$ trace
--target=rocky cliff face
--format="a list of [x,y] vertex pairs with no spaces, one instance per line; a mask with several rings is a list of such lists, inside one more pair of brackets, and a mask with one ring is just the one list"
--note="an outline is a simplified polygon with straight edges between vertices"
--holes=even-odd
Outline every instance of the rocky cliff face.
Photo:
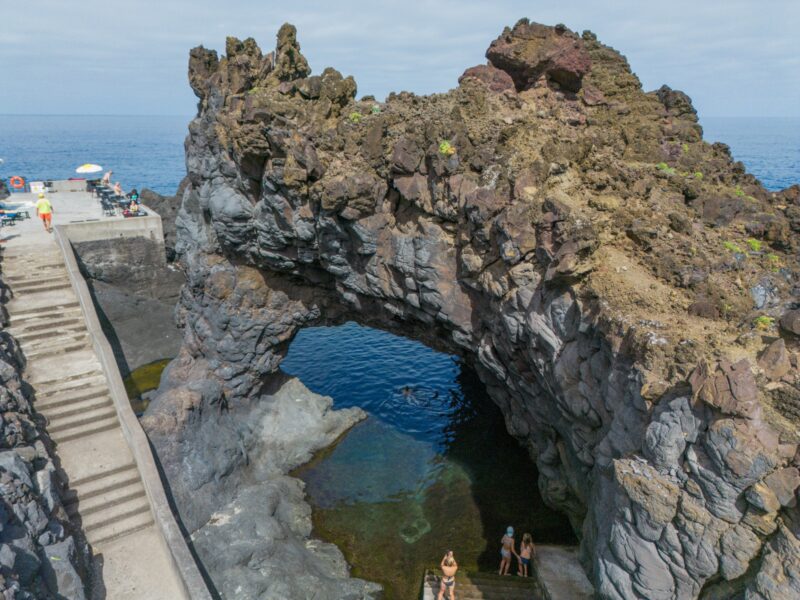
[[[85,597],[83,580],[88,562],[88,549],[80,532],[73,529],[61,500],[62,484],[53,460],[52,443],[44,431],[44,419],[33,410],[29,387],[22,380],[21,373],[24,367],[24,357],[15,339],[5,331],[0,330],[0,594],[5,599],[27,600],[65,598],[81,600]],[[0,279],[0,302],[6,303],[8,290]],[[5,309],[1,307],[0,322],[7,324]]]
[[[715,597],[792,598],[800,594],[800,544],[797,347],[800,328],[796,257],[800,216],[797,188],[771,194],[720,144],[706,144],[689,97],[666,86],[646,94],[623,56],[585,31],[581,37],[562,26],[546,27],[523,20],[501,34],[486,51],[489,63],[467,69],[454,91],[426,97],[394,93],[384,103],[356,98],[356,82],[331,68],[313,76],[289,24],[280,29],[276,51],[264,55],[253,40],[228,39],[225,56],[197,47],[190,54],[189,80],[200,101],[187,142],[188,185],[177,220],[177,252],[189,273],[179,306],[186,334],[180,357],[168,374],[145,422],[185,516],[201,527],[211,512],[190,490],[214,489],[248,463],[246,447],[227,434],[213,441],[203,438],[228,412],[255,410],[297,329],[309,324],[349,319],[391,330],[467,358],[504,412],[509,431],[528,447],[540,471],[539,487],[546,501],[567,513],[581,539],[583,561],[602,599]],[[203,476],[194,471],[193,451],[215,445]]]

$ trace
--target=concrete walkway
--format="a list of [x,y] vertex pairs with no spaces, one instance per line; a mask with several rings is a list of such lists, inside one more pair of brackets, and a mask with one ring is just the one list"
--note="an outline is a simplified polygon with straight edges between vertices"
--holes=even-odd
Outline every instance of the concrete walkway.
[[[162,538],[157,529],[135,460],[123,434],[102,367],[93,349],[78,299],[72,288],[61,252],[51,233],[47,233],[31,207],[32,218],[0,230],[0,238],[5,239],[2,263],[3,279],[14,295],[6,306],[10,319],[9,332],[18,340],[27,359],[25,379],[35,390],[34,408],[47,419],[47,431],[57,446],[56,453],[69,490],[64,500],[68,514],[84,531],[93,551],[96,572],[100,574],[103,584],[93,591],[93,598],[171,600],[185,597]],[[88,194],[72,192],[48,195],[54,209],[54,225],[75,220],[103,219],[99,203]],[[14,203],[34,199],[31,194],[15,194],[8,200]]]

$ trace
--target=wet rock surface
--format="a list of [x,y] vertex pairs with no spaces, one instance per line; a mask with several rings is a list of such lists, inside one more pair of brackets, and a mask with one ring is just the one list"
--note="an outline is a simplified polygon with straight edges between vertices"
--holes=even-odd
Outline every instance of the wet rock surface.
[[[81,533],[74,531],[61,501],[62,484],[53,458],[52,445],[44,430],[44,419],[33,410],[31,390],[20,376],[25,364],[21,350],[13,337],[0,328],[0,592],[3,598],[25,600],[68,598],[79,600],[85,598],[84,579],[88,562],[88,550]],[[9,292],[0,279],[0,302],[5,303]],[[1,320],[6,324],[7,317],[4,313]]]
[[[281,359],[299,327],[349,319],[399,333],[463,357],[475,368],[505,415],[507,426],[536,459],[543,498],[567,514],[581,540],[582,561],[601,599],[726,597],[786,599],[797,597],[798,577],[797,451],[800,404],[793,312],[797,310],[797,193],[768,193],[721,144],[706,144],[688,95],[666,87],[646,94],[624,57],[585,31],[580,37],[562,26],[552,28],[522,21],[489,46],[489,65],[468,69],[455,90],[437,95],[392,94],[385,103],[355,99],[356,83],[331,68],[312,76],[290,25],[282,27],[275,52],[264,55],[253,40],[229,39],[225,57],[200,47],[190,52],[189,79],[200,103],[187,140],[188,183],[178,215],[176,251],[188,275],[177,314],[186,331],[180,356],[168,371],[144,422],[170,481],[183,520],[193,532],[208,531],[215,511],[231,514],[230,502],[244,473],[270,458],[251,459],[248,448],[282,435],[266,423],[263,439],[230,434],[220,425],[233,414],[242,428],[257,422],[285,423],[278,414],[262,418]],[[281,570],[275,554],[253,564],[245,555],[208,563],[212,579],[229,595],[225,570],[238,568],[256,587],[259,575],[290,597],[304,597],[307,582]],[[266,538],[274,548],[310,547],[304,528],[261,531],[233,517],[225,523],[246,540]],[[298,511],[308,510],[288,478],[278,496]],[[321,562],[317,566],[341,586],[348,586],[344,569]],[[194,535],[204,557],[213,554],[213,536]],[[271,598],[273,590],[253,587],[255,597]],[[775,346],[779,323],[788,336]],[[205,485],[223,495],[197,493]]]

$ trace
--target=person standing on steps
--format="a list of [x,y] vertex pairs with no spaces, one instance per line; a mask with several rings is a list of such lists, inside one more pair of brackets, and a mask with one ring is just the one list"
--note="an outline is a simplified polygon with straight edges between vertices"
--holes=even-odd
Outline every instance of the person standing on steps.
[[520,546],[518,576],[528,577],[532,558],[535,557],[535,548],[532,541],[532,537],[530,533],[524,533]]
[[445,554],[440,565],[443,575],[441,580],[439,594],[438,592],[437,600],[443,600],[445,592],[449,590],[449,600],[455,600],[455,576],[458,566],[453,554],[452,549]]
[[44,226],[47,232],[51,232],[52,230],[51,222],[53,209],[49,201],[46,197],[44,193],[40,193],[36,205],[36,210],[37,214],[42,220]]
[[501,540],[501,547],[500,552],[501,556],[501,560],[498,575],[507,575],[510,567],[512,553],[519,561],[519,556],[515,550],[514,529],[510,525]]
[[110,185],[110,182],[113,171],[109,170],[103,176],[101,182],[103,185],[108,186]]

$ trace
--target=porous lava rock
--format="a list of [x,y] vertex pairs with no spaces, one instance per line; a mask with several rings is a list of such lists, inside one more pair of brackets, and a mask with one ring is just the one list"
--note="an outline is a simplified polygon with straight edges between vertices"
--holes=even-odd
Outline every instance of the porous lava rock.
[[[494,41],[487,54],[491,67],[475,69],[448,93],[422,97],[402,91],[383,102],[355,99],[355,82],[332,69],[310,76],[292,28],[282,27],[276,52],[262,55],[253,41],[229,40],[224,58],[200,47],[190,54],[189,79],[200,100],[186,143],[189,181],[178,216],[176,251],[188,275],[177,314],[186,331],[180,355],[166,373],[144,422],[190,530],[207,526],[241,479],[258,435],[236,433],[261,422],[288,343],[302,326],[353,320],[399,333],[463,357],[477,371],[506,420],[508,430],[529,450],[539,469],[538,487],[547,503],[567,513],[581,543],[581,558],[600,598],[617,600],[716,597],[791,599],[800,595],[797,480],[800,408],[795,337],[772,349],[781,316],[797,307],[797,199],[791,192],[769,193],[722,144],[707,144],[688,96],[665,87],[647,94],[622,55],[596,40],[596,35],[521,21]],[[306,532],[285,527],[256,534],[241,527],[242,540],[266,535],[275,548],[302,546]],[[272,555],[259,555],[258,568],[273,569]],[[494,69],[504,71],[516,85],[511,91]],[[274,582],[297,583],[278,570]],[[228,413],[238,414],[235,427],[227,425]],[[337,415],[316,411],[320,420]]]

